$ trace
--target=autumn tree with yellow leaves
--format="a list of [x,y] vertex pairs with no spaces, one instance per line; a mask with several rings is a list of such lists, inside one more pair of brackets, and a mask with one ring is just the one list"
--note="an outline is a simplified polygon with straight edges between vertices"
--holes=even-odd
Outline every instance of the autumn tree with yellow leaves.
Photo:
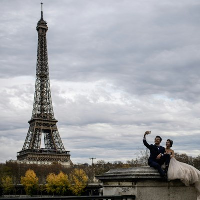
[[21,184],[24,186],[26,194],[28,195],[32,195],[33,194],[37,191],[38,187],[38,178],[33,170],[29,169],[30,170],[27,170],[24,177],[21,177]]
[[53,173],[52,173],[47,176],[46,183],[47,181],[46,188],[47,192],[53,194],[60,194],[64,195],[67,190],[68,190],[69,182],[67,174],[65,174],[62,172],[61,172],[57,175],[56,175]]
[[10,194],[10,193],[14,188],[13,181],[11,177],[9,176],[4,176],[3,178],[2,176],[2,180],[1,178],[3,193],[6,194]]
[[81,195],[81,194],[86,186],[87,186],[88,178],[84,170],[82,169],[75,169],[70,173],[69,178],[69,188],[72,192],[73,194],[77,195]]
[[46,182],[47,182],[46,187],[47,192],[50,193],[54,194],[56,190],[56,175],[54,173],[50,173],[47,177]]

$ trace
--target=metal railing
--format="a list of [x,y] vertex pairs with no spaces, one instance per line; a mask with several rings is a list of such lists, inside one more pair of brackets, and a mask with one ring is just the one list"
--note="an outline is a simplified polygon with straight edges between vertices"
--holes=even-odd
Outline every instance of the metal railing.
[[43,197],[29,197],[25,196],[13,197],[6,197],[0,198],[0,199],[5,200],[36,200],[135,200],[135,195],[123,195],[121,196],[63,196]]

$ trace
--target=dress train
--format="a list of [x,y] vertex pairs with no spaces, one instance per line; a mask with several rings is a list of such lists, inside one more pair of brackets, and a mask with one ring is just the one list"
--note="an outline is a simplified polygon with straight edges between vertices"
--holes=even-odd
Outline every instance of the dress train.
[[168,180],[172,180],[179,179],[187,186],[191,185],[189,184],[194,184],[197,191],[197,200],[200,200],[200,171],[194,167],[185,163],[177,161],[173,156],[170,160],[170,162],[168,170]]

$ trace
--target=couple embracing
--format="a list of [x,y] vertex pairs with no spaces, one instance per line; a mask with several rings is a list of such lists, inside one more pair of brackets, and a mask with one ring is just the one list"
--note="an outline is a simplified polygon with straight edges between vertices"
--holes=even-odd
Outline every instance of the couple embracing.
[[[150,134],[152,132],[150,131],[146,131],[144,135],[143,142],[146,147],[150,150],[150,156],[148,160],[148,165],[153,168],[157,169],[161,177],[165,180],[172,180],[179,179],[187,186],[194,184],[198,195],[197,200],[200,200],[200,171],[194,167],[185,163],[177,161],[174,156],[174,152],[171,148],[173,144],[173,142],[171,139],[167,139],[166,144],[166,148],[162,147],[160,144],[162,140],[161,136],[157,136],[156,135],[154,144],[149,144],[146,140],[146,135]],[[165,164],[165,168],[163,170],[162,165]]]

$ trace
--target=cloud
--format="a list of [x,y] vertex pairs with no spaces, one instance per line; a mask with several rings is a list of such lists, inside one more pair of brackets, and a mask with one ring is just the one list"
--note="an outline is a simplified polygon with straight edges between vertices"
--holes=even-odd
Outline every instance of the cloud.
[[[58,121],[58,128],[66,150],[71,151],[72,162],[90,162],[89,157],[110,161],[121,160],[125,161],[136,157],[144,147],[141,140],[144,131],[151,130],[152,134],[149,138],[149,142],[153,141],[155,135],[160,134],[164,140],[169,137],[174,140],[174,148],[176,152],[184,152],[190,155],[196,156],[200,154],[198,146],[199,141],[199,118],[200,114],[199,93],[200,88],[199,77],[199,51],[200,47],[199,38],[199,10],[200,4],[196,1],[172,1],[163,2],[155,0],[135,2],[114,0],[90,1],[86,0],[80,1],[65,1],[61,0],[57,2],[50,0],[43,2],[44,18],[48,23],[49,29],[47,33],[48,50],[52,97],[55,116]],[[1,119],[0,126],[0,143],[2,144],[0,162],[16,158],[16,152],[21,149],[27,133],[29,124],[27,122],[31,117],[33,102],[37,52],[37,36],[36,25],[40,17],[40,1],[31,1],[18,0],[14,1],[0,1],[0,8],[1,16],[0,23],[0,64],[1,68],[0,75],[0,115]],[[9,144],[10,148],[8,153],[5,144]]]

